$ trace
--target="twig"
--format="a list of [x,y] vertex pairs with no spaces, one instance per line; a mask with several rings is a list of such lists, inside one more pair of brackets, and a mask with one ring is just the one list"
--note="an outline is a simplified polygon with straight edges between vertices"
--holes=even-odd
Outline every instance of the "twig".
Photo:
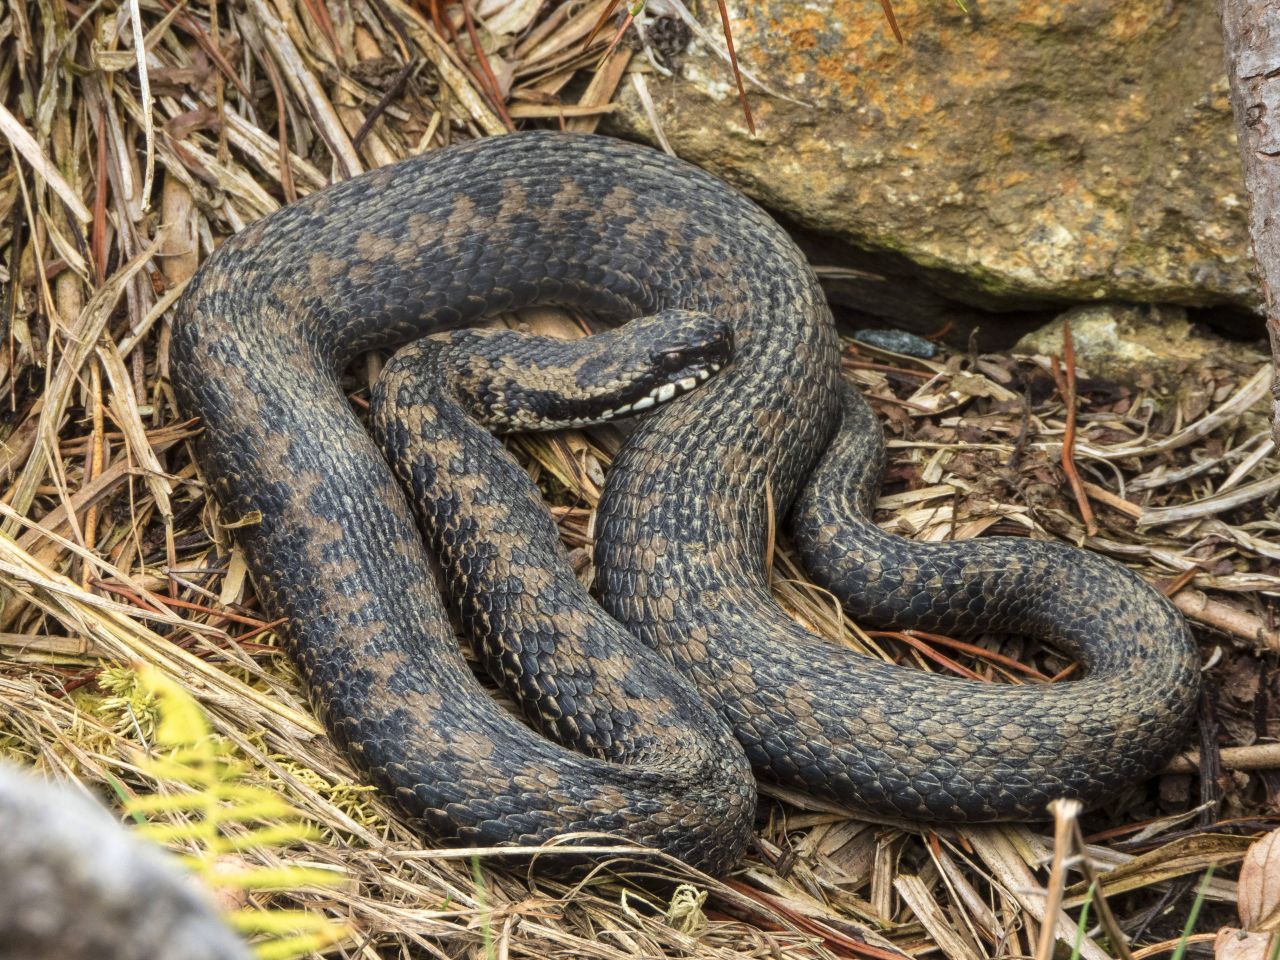
[[725,0],[716,0],[723,27],[725,41],[731,67],[735,80],[738,96],[750,134],[755,137],[756,130],[753,118],[747,98],[741,72],[739,68],[731,31],[729,16]]
[[905,44],[904,38],[896,19],[892,4],[892,0],[880,0],[884,15],[896,40],[901,45]]
[[665,131],[657,114],[656,108],[646,80],[643,73],[637,71],[630,74],[632,85],[641,104],[653,132],[664,152],[672,156],[676,155],[666,136]]
[[953,673],[975,682],[988,683],[992,682],[990,678],[982,675],[935,650],[927,643],[905,631],[894,637],[907,644],[923,656],[937,663]]
[[1035,960],[1052,960],[1056,934],[1055,925],[1049,919],[1056,917],[1061,910],[1066,883],[1066,865],[1075,825],[1082,807],[1077,800],[1055,800],[1048,805],[1054,819],[1054,836],[1053,857],[1045,897],[1044,914],[1046,921],[1041,925],[1039,938],[1035,953]]
[[1183,589],[1171,597],[1172,602],[1186,616],[1246,641],[1254,651],[1280,652],[1280,631],[1268,625],[1257,616],[1246,611],[1212,599],[1199,590]]
[[506,110],[504,97],[492,68],[480,42],[468,0],[460,0],[466,28],[475,58],[482,72],[483,81],[492,104],[508,130],[514,130],[514,124]]
[[[579,101],[579,106],[585,108],[598,108],[611,100],[633,56],[632,50],[624,49],[615,56],[605,61],[596,71]],[[580,115],[568,121],[565,125],[567,130],[586,133],[595,132],[603,114],[597,111],[587,115]]]
[[900,637],[906,635],[927,639],[930,643],[943,645],[988,661],[1012,671],[1022,673],[1040,682],[1048,683],[1051,679],[1041,672],[1013,658],[994,651],[946,636],[917,630],[908,630],[901,633],[876,631],[868,631],[868,636]]
[[1272,474],[1223,494],[1168,507],[1145,509],[1138,520],[1138,529],[1210,516],[1230,511],[1252,501],[1269,495],[1280,489],[1280,474]]
[[1093,537],[1097,532],[1097,526],[1074,461],[1074,449],[1076,429],[1076,414],[1077,400],[1074,349],[1069,318],[1063,321],[1063,354],[1062,365],[1065,369],[1065,374],[1060,374],[1058,360],[1054,357],[1054,374],[1066,407],[1066,423],[1062,442],[1061,463],[1075,497],[1080,514],[1088,535]]
[[1171,581],[1161,586],[1161,592],[1167,597],[1173,597],[1191,582],[1200,571],[1199,567],[1193,566],[1185,570]]
[[[1218,750],[1222,769],[1229,770],[1243,771],[1280,769],[1280,743],[1267,743],[1233,747],[1225,747]],[[1166,773],[1188,774],[1199,772],[1201,760],[1200,751],[1190,751],[1173,758],[1165,769]]]
[[[604,25],[620,4],[622,0],[609,0],[602,10],[599,16],[582,40],[581,49],[585,52],[598,35]],[[629,8],[624,25],[617,31],[609,49],[611,50],[635,16]]]
[[352,139],[353,146],[358,150],[362,142],[378,119],[383,114],[394,99],[399,95],[415,66],[414,62],[410,60],[401,67],[384,93],[365,118]]
[[[83,474],[86,480],[90,482],[102,472],[104,463],[104,423],[101,369],[98,363],[90,361],[90,402],[92,406],[92,434],[86,452]],[[85,547],[93,551],[97,540],[98,505],[92,502],[86,510],[83,525]],[[87,564],[82,567],[82,585],[87,591],[93,574],[91,568]]]
[[95,187],[92,224],[90,236],[90,248],[95,278],[100,287],[105,280],[108,253],[106,231],[108,178],[107,173],[107,142],[106,125],[102,110],[98,109],[94,175]]
[[1100,879],[1094,866],[1088,855],[1087,849],[1077,816],[1071,819],[1071,836],[1073,849],[1078,859],[1078,864],[1085,879],[1093,891],[1093,903],[1096,907],[1102,928],[1106,931],[1111,946],[1122,960],[1133,960],[1132,954],[1129,948],[1129,938],[1120,926],[1111,909]]
[[144,212],[149,209],[152,186],[154,178],[155,152],[154,114],[147,60],[147,53],[142,27],[140,6],[138,0],[129,0],[128,7],[139,82],[139,93],[143,116],[143,127],[145,148],[144,175],[141,197],[141,207]]
[[[267,56],[262,59],[272,88],[277,110],[277,145],[279,160],[281,186],[286,202],[290,203],[297,199],[297,192],[294,184],[288,146],[288,118],[280,74],[274,58]],[[353,144],[358,150],[361,133],[358,133]]]
[[1085,482],[1081,485],[1085,493],[1090,497],[1133,519],[1141,518],[1144,512],[1141,506],[1123,498],[1104,488],[1089,482]]

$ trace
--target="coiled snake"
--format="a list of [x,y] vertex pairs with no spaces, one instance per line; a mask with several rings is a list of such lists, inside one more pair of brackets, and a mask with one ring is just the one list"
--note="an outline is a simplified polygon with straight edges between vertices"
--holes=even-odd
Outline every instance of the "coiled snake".
[[[1168,604],[1119,567],[1078,552],[1021,540],[918,546],[881,535],[860,517],[876,484],[881,440],[861,398],[840,386],[834,326],[812,272],[786,234],[762,211],[713,177],[661,154],[601,138],[538,133],[500,137],[424,155],[331,187],[256,223],[222,245],[192,281],[176,314],[171,358],[179,404],[206,422],[200,458],[227,520],[247,521],[237,530],[265,607],[289,619],[287,636],[336,741],[431,832],[474,842],[533,842],[574,828],[616,830],[670,848],[672,832],[651,824],[657,804],[611,766],[547,746],[482,705],[448,638],[447,622],[403,495],[338,389],[337,373],[358,354],[528,304],[561,304],[625,319],[674,307],[705,312],[733,328],[733,367],[640,424],[615,461],[598,513],[596,558],[601,602],[627,629],[676,663],[729,722],[759,773],[845,803],[901,816],[962,820],[1041,816],[1043,801],[1061,794],[1093,801],[1157,769],[1182,739],[1197,687],[1198,660],[1184,624]],[[854,577],[841,596],[858,615],[956,630],[1023,629],[1052,637],[1084,661],[1087,679],[1048,687],[996,689],[874,662],[815,639],[771,604],[762,567],[770,504],[785,512],[821,456],[823,460],[795,514],[816,578]],[[736,856],[736,839],[725,854],[693,843],[677,853],[716,870]],[[678,811],[659,811],[668,826],[707,812],[699,795]]]

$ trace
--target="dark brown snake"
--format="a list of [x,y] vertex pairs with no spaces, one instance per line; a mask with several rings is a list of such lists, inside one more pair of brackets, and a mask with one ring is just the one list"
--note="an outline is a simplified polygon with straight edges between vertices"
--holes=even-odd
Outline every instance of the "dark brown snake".
[[[1121,567],[1077,550],[1015,538],[922,545],[883,535],[865,519],[882,457],[880,433],[859,395],[840,384],[834,325],[811,270],[785,233],[760,209],[711,176],[664,155],[607,139],[542,133],[505,136],[427,154],[331,187],[254,224],[222,245],[192,281],[176,314],[171,367],[180,405],[205,421],[200,460],[224,514],[237,528],[265,608],[289,619],[287,637],[337,743],[433,835],[470,842],[531,843],[580,829],[621,833],[716,871],[736,859],[750,822],[751,790],[729,786],[742,766],[713,730],[685,732],[708,746],[699,789],[655,796],[647,788],[677,782],[645,766],[586,757],[547,743],[497,708],[463,666],[405,497],[339,390],[338,374],[356,355],[529,304],[565,305],[624,319],[675,307],[708,313],[733,329],[733,366],[640,424],[614,462],[596,518],[597,588],[603,605],[627,630],[677,664],[732,727],[758,774],[843,803],[891,815],[942,820],[1037,818],[1057,795],[1097,802],[1157,770],[1184,738],[1198,686],[1198,657],[1183,621],[1166,601]],[[1051,640],[1083,662],[1087,678],[1071,683],[998,688],[890,666],[822,641],[795,624],[770,601],[763,565],[771,502],[780,515],[795,501],[794,528],[812,573],[869,625],[1025,632]],[[643,723],[658,718],[644,699],[628,707]],[[657,703],[684,702],[683,694],[659,693]]]

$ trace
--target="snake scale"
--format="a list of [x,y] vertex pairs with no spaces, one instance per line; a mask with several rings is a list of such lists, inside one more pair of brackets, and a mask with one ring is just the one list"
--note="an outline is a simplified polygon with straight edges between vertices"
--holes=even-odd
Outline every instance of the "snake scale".
[[[257,222],[222,244],[192,280],[176,312],[170,366],[180,406],[205,420],[200,459],[226,520],[234,520],[264,607],[289,621],[285,633],[336,742],[431,833],[468,842],[535,842],[570,830],[617,830],[714,870],[733,862],[741,839],[730,839],[728,852],[672,839],[701,816],[741,825],[751,800],[743,790],[714,810],[707,792],[686,795],[673,809],[649,800],[625,767],[551,746],[497,711],[463,667],[405,498],[339,389],[338,373],[358,355],[529,304],[562,305],[623,319],[676,308],[705,312],[732,328],[735,360],[726,371],[642,422],[615,459],[595,521],[597,585],[601,605],[630,632],[677,665],[732,728],[760,775],[848,804],[901,817],[970,821],[1042,816],[1044,800],[1066,794],[1094,803],[1159,768],[1184,737],[1198,685],[1198,657],[1185,626],[1167,602],[1116,565],[1074,550],[1019,539],[922,546],[880,534],[865,518],[882,458],[880,433],[859,395],[841,386],[834,323],[810,268],[784,231],[759,208],[710,175],[662,154],[603,138],[527,132],[435,151],[330,187]],[[1087,678],[1066,684],[995,688],[877,662],[816,639],[771,603],[763,560],[772,521],[800,497],[793,518],[813,574],[867,622],[973,631],[1019,629],[1056,641],[1085,663]],[[715,776],[728,781],[736,761],[724,752]]]

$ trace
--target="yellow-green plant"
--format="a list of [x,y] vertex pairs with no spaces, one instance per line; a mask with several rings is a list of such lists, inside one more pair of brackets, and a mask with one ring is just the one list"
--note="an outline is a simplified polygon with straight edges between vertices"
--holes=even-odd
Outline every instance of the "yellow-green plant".
[[142,739],[153,739],[159,717],[157,695],[151,686],[140,682],[139,674],[127,665],[107,665],[98,673],[97,684],[107,694],[102,698],[99,708],[102,713],[116,718],[114,724],[115,731],[123,733],[131,729]]
[[[212,731],[199,705],[185,690],[153,668],[138,668],[137,682],[154,708],[156,752],[139,766],[159,783],[179,788],[172,792],[147,794],[126,800],[126,810],[139,822],[138,833],[176,850],[183,861],[212,890],[230,899],[244,898],[247,894],[335,886],[342,878],[330,870],[296,866],[274,868],[249,865],[238,855],[250,849],[277,848],[315,838],[317,831],[303,820],[299,812],[276,793],[248,782],[248,766],[235,758],[233,745]],[[322,916],[301,910],[243,907],[224,913],[228,924],[254,941],[251,946],[258,960],[290,960],[325,948],[349,935],[348,928]]]

